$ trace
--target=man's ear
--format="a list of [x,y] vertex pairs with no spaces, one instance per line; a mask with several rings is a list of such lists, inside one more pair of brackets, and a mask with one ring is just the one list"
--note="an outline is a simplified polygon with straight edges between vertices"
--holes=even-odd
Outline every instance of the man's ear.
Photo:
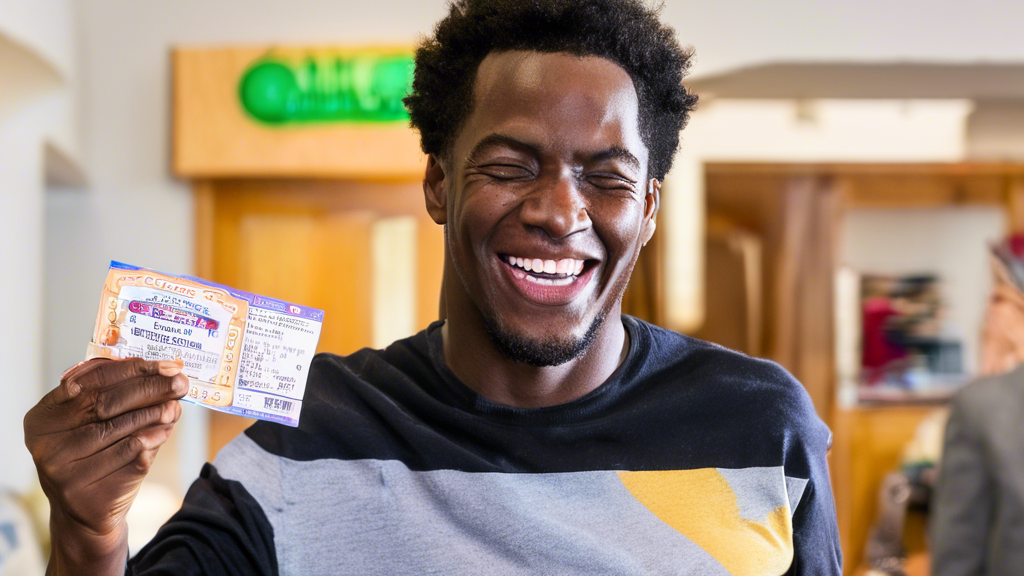
[[442,161],[433,154],[428,154],[423,184],[427,212],[435,223],[442,225],[447,223],[447,200],[446,171]]
[[656,229],[656,218],[660,205],[660,197],[661,181],[657,179],[651,179],[648,184],[647,192],[645,195],[645,211],[644,216],[643,229],[641,234],[642,242],[644,246],[650,241]]

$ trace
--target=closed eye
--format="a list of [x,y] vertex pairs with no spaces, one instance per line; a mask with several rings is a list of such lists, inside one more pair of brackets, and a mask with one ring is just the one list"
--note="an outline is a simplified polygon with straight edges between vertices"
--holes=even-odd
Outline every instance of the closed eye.
[[493,178],[500,180],[510,180],[525,179],[533,177],[533,172],[524,167],[510,164],[490,164],[479,166],[478,170],[482,173]]
[[594,173],[586,176],[586,180],[592,185],[599,188],[608,190],[619,189],[631,191],[635,191],[636,182],[619,175],[604,173]]

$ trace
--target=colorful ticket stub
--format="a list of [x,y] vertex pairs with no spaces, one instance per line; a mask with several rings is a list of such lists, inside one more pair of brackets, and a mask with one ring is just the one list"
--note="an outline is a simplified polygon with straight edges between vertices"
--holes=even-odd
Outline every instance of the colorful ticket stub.
[[139,357],[151,360],[177,359],[183,362],[183,371],[191,381],[189,393],[183,400],[232,414],[298,426],[302,401],[309,368],[321,331],[323,311],[257,295],[189,276],[176,276],[112,261],[103,290],[92,340],[86,357],[130,358]]

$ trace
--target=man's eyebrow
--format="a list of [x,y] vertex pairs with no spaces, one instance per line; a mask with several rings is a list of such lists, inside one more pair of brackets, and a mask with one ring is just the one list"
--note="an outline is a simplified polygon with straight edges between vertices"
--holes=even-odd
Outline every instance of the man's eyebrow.
[[624,148],[617,146],[613,146],[605,150],[592,155],[589,159],[592,162],[597,162],[605,160],[616,159],[624,161],[637,171],[641,170],[641,163],[633,154]]
[[468,159],[472,161],[474,158],[484,150],[491,147],[503,146],[520,150],[524,150],[534,155],[540,155],[540,147],[523,141],[508,135],[499,133],[492,133],[479,141],[468,154]]

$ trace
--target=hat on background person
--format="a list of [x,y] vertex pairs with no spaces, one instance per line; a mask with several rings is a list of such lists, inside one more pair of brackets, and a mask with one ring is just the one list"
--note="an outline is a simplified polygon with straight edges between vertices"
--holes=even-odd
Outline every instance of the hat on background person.
[[982,332],[981,357],[981,373],[985,375],[1004,373],[1024,362],[1024,234],[1017,233],[1009,236],[991,246],[991,259],[994,281]]

